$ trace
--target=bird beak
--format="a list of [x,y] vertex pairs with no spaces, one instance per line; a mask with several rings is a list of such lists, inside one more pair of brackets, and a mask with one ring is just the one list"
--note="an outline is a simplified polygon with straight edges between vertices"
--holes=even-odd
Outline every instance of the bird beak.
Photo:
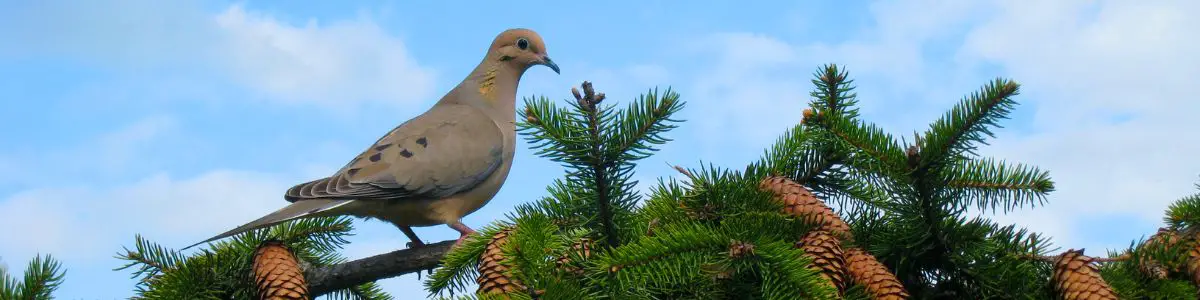
[[542,59],[541,65],[544,65],[548,67],[553,70],[556,74],[561,74],[559,66],[555,63],[554,63],[550,57],[546,56],[542,56],[541,61]]

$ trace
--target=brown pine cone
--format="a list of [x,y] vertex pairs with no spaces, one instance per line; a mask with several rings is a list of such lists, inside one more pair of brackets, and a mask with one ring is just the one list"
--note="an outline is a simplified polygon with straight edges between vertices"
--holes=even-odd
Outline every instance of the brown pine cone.
[[509,272],[510,267],[502,264],[503,257],[502,248],[508,241],[507,238],[512,232],[512,228],[502,230],[493,235],[492,239],[487,245],[477,268],[479,273],[477,280],[479,287],[477,291],[478,294],[502,294],[523,289],[521,283],[509,277]]
[[813,230],[796,243],[796,247],[802,249],[806,254],[813,259],[813,264],[811,267],[821,271],[822,276],[828,280],[833,284],[840,294],[844,293],[845,287],[845,262],[842,249],[840,245],[840,240],[825,231]]
[[[1145,248],[1174,247],[1179,241],[1178,235],[1174,232],[1166,228],[1159,228],[1157,233],[1152,236],[1142,247]],[[1141,272],[1150,277],[1156,279],[1161,279],[1166,278],[1170,269],[1157,261],[1148,259],[1143,261],[1138,267]]]
[[1190,276],[1192,281],[1194,285],[1200,287],[1200,243],[1196,243],[1191,249],[1189,249],[1187,261],[1187,271]]
[[259,299],[266,300],[287,300],[310,299],[302,270],[293,254],[279,241],[268,241],[259,246],[255,253],[253,264],[253,272],[259,295]]
[[1095,300],[1118,299],[1115,293],[1107,283],[1100,275],[1098,267],[1093,264],[1093,258],[1083,255],[1083,250],[1075,250],[1071,249],[1061,254],[1054,263],[1053,282],[1062,300]]
[[823,230],[846,239],[852,238],[850,227],[846,222],[821,200],[805,187],[785,177],[779,176],[769,176],[760,182],[759,188],[773,193],[785,206],[785,212],[802,218],[807,222],[819,227],[814,230]]
[[881,263],[871,254],[861,249],[852,247],[844,250],[847,274],[853,282],[863,286],[872,297],[872,299],[879,300],[895,300],[908,299],[910,296],[896,276]]

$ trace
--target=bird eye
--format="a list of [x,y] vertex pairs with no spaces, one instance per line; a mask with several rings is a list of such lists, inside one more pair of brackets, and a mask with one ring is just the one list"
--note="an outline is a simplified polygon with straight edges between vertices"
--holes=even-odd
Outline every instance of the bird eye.
[[523,38],[519,38],[516,44],[519,49],[523,50],[527,50],[529,46],[529,42],[527,39]]

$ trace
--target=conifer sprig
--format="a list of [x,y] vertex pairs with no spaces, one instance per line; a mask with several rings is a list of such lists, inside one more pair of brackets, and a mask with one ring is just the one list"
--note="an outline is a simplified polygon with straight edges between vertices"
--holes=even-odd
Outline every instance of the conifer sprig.
[[[601,279],[577,272],[594,266],[594,255],[580,256],[573,253],[574,245],[585,240],[600,254],[639,236],[634,207],[640,197],[631,191],[636,182],[630,179],[636,161],[647,157],[657,150],[657,146],[670,140],[663,135],[681,121],[670,118],[683,107],[678,95],[669,89],[660,94],[658,90],[651,90],[620,110],[605,101],[606,95],[594,92],[591,83],[585,82],[580,89],[572,89],[573,98],[562,109],[544,97],[525,99],[525,108],[519,114],[518,130],[536,150],[538,155],[559,163],[566,169],[565,176],[553,182],[548,188],[548,195],[535,202],[522,204],[501,223],[504,228],[511,228],[502,247],[505,278],[521,282],[531,295],[601,295],[605,289],[587,283]],[[474,268],[488,244],[488,240],[473,238],[448,254],[443,261],[445,266],[436,272],[427,285],[434,294],[451,293],[463,289],[469,278],[477,273]],[[494,234],[489,227],[483,234]]]
[[431,296],[446,294],[453,296],[456,291],[466,290],[468,285],[479,275],[476,269],[485,250],[492,237],[501,231],[511,229],[514,224],[501,221],[477,230],[477,234],[470,236],[465,242],[446,254],[443,260],[443,267],[437,269],[424,284]]
[[[1176,230],[1192,229],[1192,232],[1199,232],[1195,229],[1200,229],[1200,193],[1196,193],[1182,198],[1174,202],[1168,207],[1164,220],[1167,225]],[[1195,186],[1200,191],[1200,182]]]
[[815,88],[809,95],[813,98],[809,105],[815,109],[815,115],[836,116],[852,120],[857,119],[859,115],[857,105],[857,94],[853,93],[854,87],[853,80],[848,78],[848,72],[831,63],[819,68],[814,74],[813,84]]
[[20,278],[11,274],[4,268],[0,268],[0,299],[16,299],[47,300],[53,298],[53,293],[64,282],[65,272],[60,263],[50,255],[44,255],[39,254],[29,262],[23,274]]
[[[872,174],[874,178],[896,178],[905,176],[907,172],[905,151],[892,135],[885,132],[875,125],[839,116],[827,115],[829,116],[819,116],[814,121],[827,134],[827,138],[843,143],[838,146],[849,151],[844,163],[867,173]],[[887,184],[883,181],[872,181],[873,184],[882,185]]]
[[873,124],[858,119],[857,111],[848,106],[829,105],[838,101],[839,95],[854,100],[844,71],[827,65],[816,73],[811,110],[805,112],[804,124],[811,128],[814,140],[841,155],[813,187],[832,198],[856,198],[861,201],[838,201],[846,219],[867,224],[852,224],[853,231],[865,234],[857,244],[870,246],[882,262],[894,269],[899,278],[916,295],[942,295],[948,293],[970,298],[1007,289],[1021,290],[1011,285],[1028,278],[1039,278],[1044,274],[1024,273],[1024,278],[1017,274],[1028,268],[988,249],[1005,249],[1019,253],[1037,250],[1010,246],[1003,237],[1011,230],[997,227],[985,220],[964,218],[968,205],[986,208],[1003,207],[1005,211],[1031,204],[1041,204],[1045,194],[1054,189],[1047,173],[1024,165],[1007,165],[990,159],[974,158],[974,151],[1016,104],[1010,97],[1016,95],[1017,84],[998,79],[960,102],[941,119],[933,123],[924,135],[916,135],[912,144],[902,143]]
[[544,210],[560,216],[581,216],[584,225],[595,229],[603,243],[613,246],[619,245],[622,233],[620,224],[630,221],[632,209],[641,196],[632,193],[630,187],[637,183],[630,179],[636,161],[646,157],[656,150],[655,146],[671,140],[662,135],[680,121],[670,118],[683,107],[676,94],[669,89],[660,96],[657,90],[652,90],[629,105],[628,109],[619,111],[603,103],[606,97],[603,93],[596,93],[590,82],[583,82],[582,91],[572,88],[573,101],[568,102],[570,109],[561,109],[544,97],[536,100],[525,99],[526,109],[519,114],[523,122],[518,122],[518,129],[534,147],[539,155],[561,163],[568,169],[566,177],[551,187],[552,197],[545,199]]
[[[251,299],[257,297],[257,287],[250,275],[254,253],[263,242],[269,240],[279,240],[291,250],[300,264],[315,267],[326,266],[346,261],[338,251],[349,242],[345,239],[353,229],[351,219],[347,217],[328,217],[303,219],[287,222],[280,225],[239,234],[230,239],[209,244],[210,248],[188,255],[152,242],[136,235],[133,249],[126,248],[116,257],[128,262],[115,270],[132,269],[133,277],[140,279],[135,287],[137,294],[136,299]],[[331,299],[392,299],[374,283],[369,283],[329,293]]]
[[949,193],[959,200],[955,205],[968,205],[973,204],[981,210],[994,210],[998,205],[1004,213],[1021,207],[1043,205],[1046,195],[1054,190],[1054,186],[1049,177],[1049,173],[1035,167],[1019,164],[1010,164],[990,158],[980,158],[978,159],[961,159],[948,168],[942,176],[948,181],[947,185],[950,189]]
[[914,169],[924,169],[937,170],[965,158],[964,155],[973,155],[979,144],[987,145],[985,137],[994,137],[991,129],[1000,127],[998,122],[1006,118],[1017,103],[1010,97],[1018,95],[1019,85],[1011,80],[995,79],[995,80],[961,101],[952,108],[941,118],[933,123],[923,136],[917,142],[921,157],[920,164]]

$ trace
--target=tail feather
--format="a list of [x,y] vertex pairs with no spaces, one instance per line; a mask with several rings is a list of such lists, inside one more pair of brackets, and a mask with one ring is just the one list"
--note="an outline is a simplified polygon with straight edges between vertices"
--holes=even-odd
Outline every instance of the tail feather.
[[352,202],[354,200],[306,200],[295,202],[267,215],[223,233],[189,246],[185,247],[179,250],[185,250],[198,245],[203,244],[249,231],[269,227],[281,223],[305,217],[315,217],[322,216],[334,209]]

